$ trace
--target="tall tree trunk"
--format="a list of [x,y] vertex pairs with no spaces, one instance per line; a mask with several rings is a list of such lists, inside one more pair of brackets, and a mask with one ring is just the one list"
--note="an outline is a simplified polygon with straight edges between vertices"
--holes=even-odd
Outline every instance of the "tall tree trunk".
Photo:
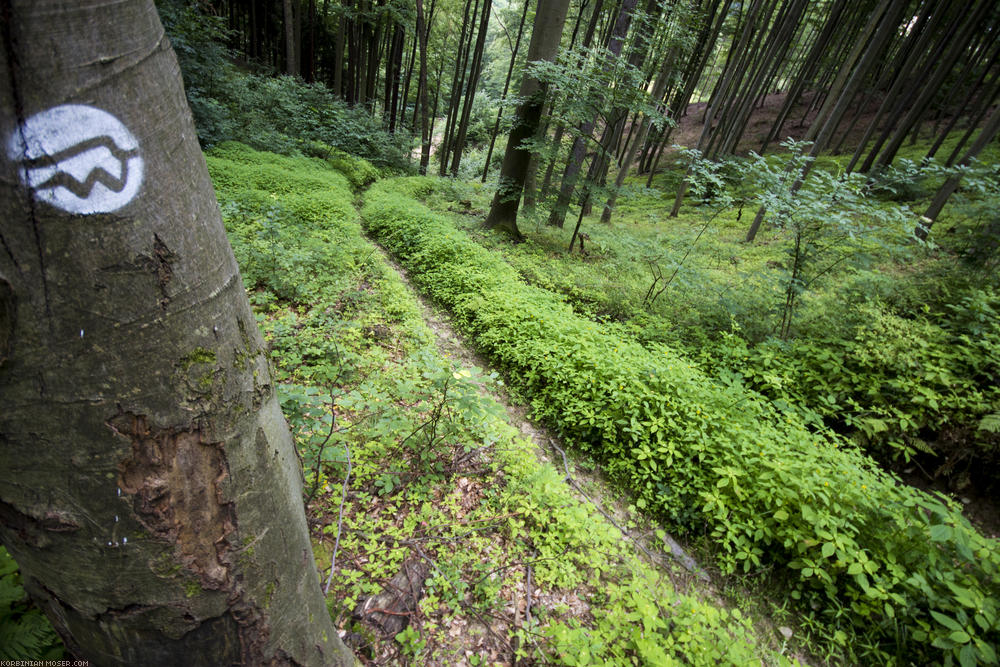
[[468,128],[482,66],[482,60],[492,5],[492,0],[483,0],[483,5],[479,29],[475,46],[460,120],[458,126],[458,133],[454,143],[451,167],[451,175],[457,178],[463,150],[464,151]]
[[982,20],[993,5],[989,2],[979,2],[974,11],[968,11],[966,20],[955,38],[950,40],[949,46],[936,66],[936,70],[923,83],[920,93],[878,157],[873,160],[874,149],[862,167],[862,171],[877,170],[887,166],[891,163],[910,130],[918,123],[931,99],[936,94],[946,78],[952,71],[954,66],[959,60],[969,41],[981,27]]
[[[1000,55],[1000,41],[997,41],[985,67],[962,104],[957,108],[946,126],[939,132],[936,140],[929,150],[925,159],[930,159],[934,157],[965,111],[970,111],[974,108],[979,107],[970,124],[970,128],[977,126],[984,116],[986,112],[993,104],[997,94],[1000,93],[1000,75],[995,73],[992,84],[993,90],[992,94],[984,85],[987,77],[991,72],[995,72],[994,68]],[[980,98],[977,105],[976,98]]]
[[486,182],[489,169],[489,165],[495,145],[496,138],[498,133],[505,103],[523,34],[524,27],[526,22],[526,15],[531,4],[531,0],[524,0],[524,4],[519,24],[516,40],[513,48],[501,98],[501,103],[499,107],[496,120],[491,135],[490,143],[484,165],[481,181]]
[[475,0],[475,10],[473,10],[471,23],[469,15],[473,4],[473,0],[466,0],[463,22],[458,44],[458,51],[455,62],[455,69],[449,96],[448,110],[446,116],[439,156],[440,161],[439,174],[445,177],[448,168],[452,136],[457,118],[461,97],[461,92],[464,85],[464,77],[468,61],[468,51],[471,47],[472,33],[474,29],[475,18],[478,12],[478,0]]
[[[101,665],[351,665],[353,660],[333,629],[319,586],[302,504],[301,469],[269,375],[267,354],[224,231],[184,94],[179,70],[151,0],[66,3],[59,0],[1,0],[0,131],[7,138],[0,182],[0,496],[0,537],[20,565],[25,587],[43,608],[73,654]],[[91,171],[81,184],[78,168],[89,163]]]
[[421,152],[419,166],[419,174],[426,175],[429,164],[431,139],[430,132],[430,112],[428,95],[427,72],[427,39],[429,30],[425,29],[422,5],[422,0],[415,0],[416,10],[416,30],[419,49],[418,100],[418,106],[420,110]]
[[[650,120],[647,116],[643,115],[637,130],[635,139],[631,142],[619,168],[614,187],[610,194],[602,212],[601,223],[610,223],[612,213],[616,203],[618,194],[640,146],[644,143]],[[655,99],[659,99],[663,94],[670,76],[670,64],[666,60],[661,67],[651,95]]]
[[285,37],[285,72],[290,75],[295,76],[299,74],[298,59],[298,45],[296,40],[295,23],[295,13],[293,9],[293,0],[283,0],[284,33]]
[[[548,198],[550,192],[552,175],[558,160],[563,136],[566,130],[564,123],[558,122],[551,144],[553,148],[553,154],[548,163],[542,185],[540,195],[543,200]],[[591,44],[604,7],[604,0],[596,0],[589,19],[582,43],[582,49],[587,50]],[[575,20],[569,47],[570,51],[574,48],[579,29],[584,7],[582,6]],[[531,167],[536,168],[540,165],[536,163],[532,163]]]
[[[857,90],[879,60],[887,45],[897,30],[909,0],[893,0],[880,15],[877,28],[871,40],[866,40],[866,46],[856,65],[838,88],[836,97],[816,119],[808,134],[812,135],[814,139],[808,155],[815,157],[826,148]],[[765,209],[762,205],[758,210],[744,240],[748,243],[753,241],[763,221],[765,214]],[[813,164],[811,161],[805,165],[791,187],[793,194],[801,187]]]
[[[533,136],[538,126],[545,99],[545,88],[539,80],[525,73],[522,77],[519,89],[520,102],[508,140],[497,189],[484,226],[503,231],[516,239],[522,238],[516,222],[524,181],[531,155],[530,150],[523,145],[524,141]],[[547,61],[555,60],[570,0],[538,0],[532,35],[527,54],[527,62]]]
[[[596,123],[596,118],[585,122],[578,129],[578,136],[575,138],[568,163],[564,172],[557,199],[550,213],[547,224],[559,227],[563,226],[567,209],[571,201],[586,152],[586,140],[593,133]],[[619,57],[635,11],[637,0],[623,0],[613,27],[607,49],[612,58]],[[610,63],[606,63],[605,70],[609,69]],[[588,198],[584,197],[584,206]]]
[[334,46],[333,73],[333,91],[335,95],[342,98],[346,97],[344,93],[343,80],[345,37],[345,25],[348,20],[346,13],[341,13],[337,19],[337,30],[335,36]]
[[[947,201],[961,183],[961,176],[952,176],[941,186],[921,220],[921,224],[915,229],[915,235],[922,240],[926,240],[931,228]],[[1000,130],[1000,109],[997,109],[983,128],[972,146],[959,163],[959,166],[967,166],[997,135]]]
[[392,34],[392,44],[387,62],[387,75],[385,83],[387,94],[387,103],[389,118],[388,128],[390,133],[395,133],[396,129],[399,98],[399,89],[401,81],[401,75],[404,33],[401,25],[397,23]]

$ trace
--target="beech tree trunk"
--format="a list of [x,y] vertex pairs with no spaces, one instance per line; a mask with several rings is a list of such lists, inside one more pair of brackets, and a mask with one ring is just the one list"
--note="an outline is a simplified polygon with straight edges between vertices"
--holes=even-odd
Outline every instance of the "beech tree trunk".
[[69,3],[59,0],[0,0],[2,176],[0,180],[0,515],[0,538],[20,565],[25,588],[44,609],[72,653],[97,665],[350,665],[354,659],[335,633],[322,597],[303,510],[300,466],[270,378],[267,355],[224,231],[183,91],[179,69],[151,0]]
[[[533,135],[538,127],[545,98],[545,89],[539,80],[531,76],[523,74],[518,95],[522,101],[518,107],[508,141],[496,192],[484,226],[501,230],[518,240],[521,236],[516,220],[531,155],[530,150],[522,144]],[[555,60],[568,8],[569,0],[539,0],[527,56],[527,62]]]
[[295,21],[293,6],[293,0],[283,0],[284,30],[285,34],[286,72],[288,74],[294,76],[299,74],[297,44],[296,38]]
[[[961,175],[956,175],[947,179],[938,191],[914,232],[915,236],[922,240],[926,240],[931,228],[950,197],[961,184]],[[960,162],[958,166],[967,166],[1000,132],[1000,110],[996,110],[981,131],[973,145]]]
[[431,143],[430,112],[428,94],[427,69],[427,37],[429,32],[426,28],[423,13],[422,0],[415,0],[417,41],[419,48],[418,99],[417,105],[420,115],[421,147],[419,169],[420,175],[426,175],[429,164]]

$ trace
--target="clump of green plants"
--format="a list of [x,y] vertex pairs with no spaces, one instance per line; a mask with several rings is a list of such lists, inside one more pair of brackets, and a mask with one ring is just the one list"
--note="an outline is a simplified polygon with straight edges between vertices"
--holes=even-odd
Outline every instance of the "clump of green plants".
[[[322,195],[349,202],[353,196],[346,182],[324,162],[263,154],[233,143],[219,148],[207,161],[219,189],[223,213],[241,263],[274,362],[279,394],[303,461],[318,564],[330,586],[328,604],[336,624],[355,634],[359,652],[402,660],[457,661],[469,647],[478,656],[494,651],[541,662],[571,664],[631,664],[640,659],[688,660],[698,664],[745,664],[753,661],[782,662],[760,644],[746,618],[676,589],[666,577],[639,560],[619,532],[573,495],[553,466],[540,464],[530,445],[504,420],[502,407],[483,393],[497,378],[455,364],[434,351],[413,297],[362,235],[353,209],[327,205]],[[406,563],[427,565],[424,593],[409,614],[409,624],[394,637],[383,637],[355,615],[359,602],[382,591]],[[544,599],[578,596],[586,614],[560,606],[536,603],[529,618],[517,619],[508,605],[523,593],[526,579]],[[275,206],[283,210],[281,245],[252,252],[246,245],[264,233],[259,217]],[[312,193],[322,197],[315,210],[289,204]],[[501,627],[504,631],[448,633],[451,627]],[[299,247],[332,235],[338,240],[305,252]],[[290,276],[279,281],[271,277],[272,261]],[[636,620],[661,611],[662,620],[648,619],[640,632]],[[295,263],[282,256],[301,254]]]
[[[224,18],[207,15],[197,4],[173,0],[158,0],[157,6],[166,31],[180,63],[187,96],[202,145],[208,148],[227,141],[240,141],[259,149],[286,154],[303,154],[340,160],[346,155],[365,157],[378,165],[407,168],[406,138],[390,133],[364,109],[349,107],[322,84],[308,84],[296,78],[243,71],[234,66],[234,58],[225,45],[226,31]],[[330,147],[342,153],[335,155],[328,151]]]
[[60,660],[64,654],[63,644],[42,611],[30,601],[22,585],[17,564],[4,547],[0,546],[0,659],[7,661],[46,660]]
[[995,541],[982,537],[949,501],[902,485],[851,444],[830,431],[809,429],[796,411],[768,401],[739,382],[718,383],[669,346],[646,345],[606,331],[545,290],[525,285],[511,268],[412,198],[434,186],[425,179],[398,179],[378,182],[369,191],[362,214],[368,229],[396,253],[420,287],[451,310],[459,327],[506,372],[508,383],[531,403],[534,412],[579,447],[602,460],[611,474],[634,494],[637,502],[690,533],[704,532],[717,547],[718,565],[726,572],[772,571],[788,582],[804,613],[818,615],[835,630],[847,659],[888,660],[898,655],[910,660],[994,661],[1000,614],[996,602],[1000,588],[1000,559]]

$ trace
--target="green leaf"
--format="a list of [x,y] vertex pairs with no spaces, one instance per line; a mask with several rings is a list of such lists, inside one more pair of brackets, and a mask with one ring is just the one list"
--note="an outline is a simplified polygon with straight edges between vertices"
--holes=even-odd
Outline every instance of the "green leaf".
[[949,636],[949,639],[954,642],[958,644],[964,644],[968,643],[971,639],[970,635],[964,631],[960,630],[952,632]]
[[982,418],[978,426],[978,430],[994,433],[1000,433],[1000,413],[993,413]]
[[951,527],[943,524],[939,524],[931,527],[930,532],[931,540],[935,542],[944,542],[951,539],[953,531]]
[[784,510],[778,510],[773,515],[776,520],[780,521],[784,521],[789,518],[789,514]]
[[836,545],[832,542],[826,542],[823,546],[821,552],[824,558],[829,558],[835,553],[836,549]]
[[993,664],[997,662],[997,655],[995,649],[991,645],[976,637],[974,640],[975,645],[978,649],[981,655],[985,658],[985,662]]
[[933,610],[931,610],[930,615],[936,620],[947,628],[953,631],[964,631],[961,625],[954,619],[950,617]]
[[965,644],[959,653],[959,662],[962,667],[975,667],[978,663],[974,647],[970,644]]

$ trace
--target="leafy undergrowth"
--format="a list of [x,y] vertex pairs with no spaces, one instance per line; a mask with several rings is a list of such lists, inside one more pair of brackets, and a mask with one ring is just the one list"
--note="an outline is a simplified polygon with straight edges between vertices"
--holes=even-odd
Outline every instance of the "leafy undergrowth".
[[691,534],[704,534],[714,545],[719,566],[726,572],[771,572],[775,583],[787,585],[799,613],[823,623],[842,661],[879,663],[996,662],[995,645],[1000,636],[1000,557],[996,541],[982,537],[948,500],[903,486],[847,441],[828,430],[809,429],[795,409],[783,409],[736,382],[717,382],[668,345],[639,344],[616,327],[605,327],[577,314],[559,295],[524,283],[508,265],[416,200],[436,187],[432,178],[382,180],[368,191],[363,214],[367,228],[395,253],[419,287],[453,312],[458,327],[506,373],[509,384],[530,402],[535,415],[558,430],[564,438],[605,463],[613,478],[636,495],[636,502]]
[[18,566],[4,547],[0,545],[0,660],[5,664],[14,664],[6,661],[28,661],[47,660],[56,661],[64,658],[64,646],[44,614],[29,598],[22,585]]
[[[989,197],[954,202],[955,214],[938,224],[936,235],[947,248],[912,244],[909,229],[915,217],[882,191],[870,191],[865,198],[836,197],[837,206],[868,222],[839,235],[808,228],[815,237],[804,239],[817,248],[795,283],[790,282],[796,235],[794,225],[765,223],[754,244],[742,242],[761,191],[746,192],[745,180],[715,174],[714,188],[730,190],[711,199],[690,195],[678,218],[667,217],[673,198],[655,191],[639,192],[619,205],[612,226],[585,218],[585,252],[565,252],[571,230],[525,224],[527,242],[514,245],[480,227],[489,194],[477,185],[447,180],[434,181],[424,198],[431,208],[452,213],[451,219],[478,243],[499,254],[527,282],[561,295],[578,312],[603,323],[618,323],[620,334],[651,346],[662,342],[680,350],[703,370],[727,382],[739,382],[813,421],[847,434],[884,465],[897,469],[918,465],[954,493],[988,496],[1000,489],[1000,299],[994,266],[977,263],[975,248],[988,245],[983,222],[993,216]],[[796,287],[796,304],[786,337],[778,336],[790,285]],[[835,228],[825,208],[814,219]]]
[[538,460],[531,446],[504,420],[502,407],[481,390],[495,380],[454,364],[437,353],[412,295],[372,245],[363,239],[348,180],[321,160],[263,154],[237,144],[223,144],[207,156],[228,231],[266,339],[270,341],[285,414],[289,418],[303,460],[309,515],[320,574],[331,585],[327,599],[333,621],[361,659],[375,664],[509,664],[517,657],[529,664],[782,664],[788,660],[761,646],[748,618],[676,587],[668,575],[641,560],[617,529],[572,495],[559,472]]

